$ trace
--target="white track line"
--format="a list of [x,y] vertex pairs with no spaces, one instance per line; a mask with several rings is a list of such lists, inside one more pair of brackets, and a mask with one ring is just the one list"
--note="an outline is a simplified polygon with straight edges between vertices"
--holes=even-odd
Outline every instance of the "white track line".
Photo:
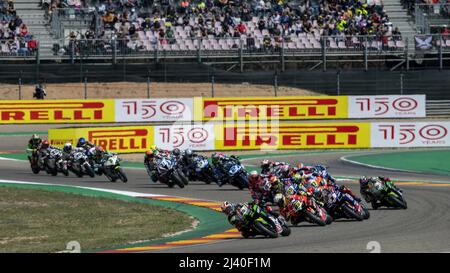
[[102,188],[88,187],[69,185],[65,185],[48,183],[34,182],[28,181],[8,180],[0,179],[0,183],[22,184],[42,185],[53,186],[71,187],[75,188],[86,189],[105,192],[123,195],[133,197],[151,197],[162,196],[164,197],[168,195],[157,194],[153,194],[143,193],[128,191],[115,190]]
[[359,165],[371,168],[382,169],[392,171],[398,171],[410,173],[423,173],[419,171],[415,171],[400,169],[392,168],[375,165],[368,164],[352,160],[351,160],[347,158],[349,156],[347,156],[340,157],[340,160],[353,164]]

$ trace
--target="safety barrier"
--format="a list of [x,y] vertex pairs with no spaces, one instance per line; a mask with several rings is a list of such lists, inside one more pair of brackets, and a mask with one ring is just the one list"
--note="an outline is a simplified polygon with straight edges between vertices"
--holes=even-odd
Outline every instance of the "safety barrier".
[[176,148],[184,149],[188,148],[199,151],[218,150],[256,150],[297,149],[319,149],[394,147],[443,147],[450,146],[450,122],[351,122],[304,123],[274,122],[263,123],[257,122],[205,123],[141,126],[106,127],[86,128],[49,129],[50,144],[62,147],[66,142],[75,142],[77,138],[82,137],[108,150],[121,153],[138,152],[143,152],[153,145],[170,150]]
[[69,100],[50,100],[46,101],[18,100],[0,100],[0,124],[15,123],[68,123],[151,122],[202,121],[258,120],[299,120],[380,118],[417,118],[426,116],[426,102],[425,95],[384,95],[380,96],[308,96],[274,97],[213,98],[169,98],[147,99]]

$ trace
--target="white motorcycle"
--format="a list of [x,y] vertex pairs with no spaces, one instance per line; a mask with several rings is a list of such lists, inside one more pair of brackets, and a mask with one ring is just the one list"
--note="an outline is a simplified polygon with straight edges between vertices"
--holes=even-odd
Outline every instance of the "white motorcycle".
[[79,177],[81,177],[85,174],[89,175],[91,177],[95,177],[95,174],[93,169],[89,162],[87,157],[84,153],[79,151],[80,152],[75,152],[73,156],[73,160],[71,165],[69,169],[73,172]]
[[119,179],[123,182],[125,183],[129,180],[128,179],[123,170],[120,164],[121,159],[115,154],[112,154],[103,164],[103,172],[108,179],[112,182],[116,182],[118,178]]

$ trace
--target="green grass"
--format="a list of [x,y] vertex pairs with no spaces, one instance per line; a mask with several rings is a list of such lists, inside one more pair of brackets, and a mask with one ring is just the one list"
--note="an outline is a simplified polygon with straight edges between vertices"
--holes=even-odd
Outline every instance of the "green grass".
[[405,170],[428,173],[431,173],[443,175],[450,175],[450,164],[449,160],[450,156],[450,150],[433,150],[431,151],[413,151],[389,153],[383,153],[370,155],[352,156],[347,157],[348,159],[367,164],[390,168]]
[[0,187],[0,252],[54,252],[64,250],[68,241],[78,241],[83,249],[107,248],[139,241],[159,238],[166,234],[170,234],[191,228],[193,219],[188,215],[172,209],[147,204],[126,202],[124,201],[105,198],[97,198],[61,192],[31,189],[24,189],[5,187]]

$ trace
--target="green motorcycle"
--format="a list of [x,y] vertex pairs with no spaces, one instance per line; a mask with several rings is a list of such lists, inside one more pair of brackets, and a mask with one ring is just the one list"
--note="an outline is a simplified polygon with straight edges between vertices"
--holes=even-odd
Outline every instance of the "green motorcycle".
[[372,207],[374,210],[381,206],[391,207],[398,208],[407,209],[407,203],[403,196],[402,191],[397,188],[392,181],[385,181],[384,184],[379,182],[375,183],[373,186],[377,192],[376,197],[377,197],[375,201],[372,201]]
[[286,222],[282,216],[276,217],[268,212],[263,208],[255,204],[250,203],[246,203],[238,210],[236,215],[239,220],[244,223],[243,228],[248,231],[241,232],[246,239],[252,234],[257,234],[272,238],[277,238],[281,234],[282,236],[286,236],[290,235],[291,231]]

